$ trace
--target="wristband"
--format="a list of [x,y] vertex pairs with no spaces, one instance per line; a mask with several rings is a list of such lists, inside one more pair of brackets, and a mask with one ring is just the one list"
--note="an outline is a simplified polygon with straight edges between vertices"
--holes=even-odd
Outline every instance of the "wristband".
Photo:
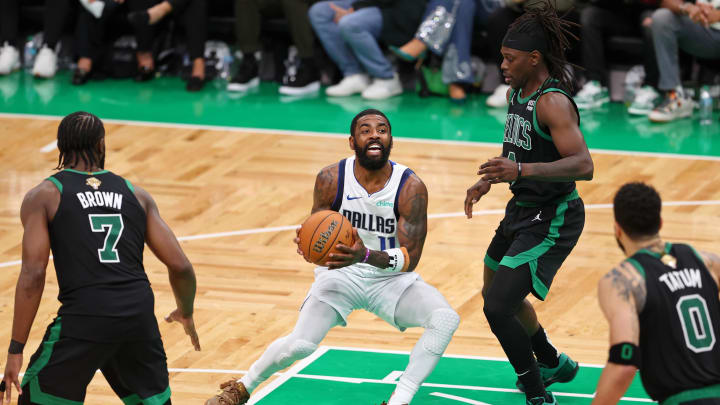
[[517,162],[518,168],[518,174],[516,180],[520,179],[522,171],[521,161],[520,163],[519,161]]
[[640,347],[630,342],[623,342],[613,345],[609,350],[609,355],[608,362],[623,365],[632,365],[640,369],[642,359]]
[[364,258],[361,262],[362,263],[367,263],[368,260],[370,255],[370,249],[368,248],[366,248],[366,254]]
[[397,248],[383,250],[390,256],[389,266],[383,270],[386,272],[403,272],[407,271],[409,264],[409,256],[405,247]]
[[25,344],[11,339],[11,340],[8,351],[9,354],[22,354]]

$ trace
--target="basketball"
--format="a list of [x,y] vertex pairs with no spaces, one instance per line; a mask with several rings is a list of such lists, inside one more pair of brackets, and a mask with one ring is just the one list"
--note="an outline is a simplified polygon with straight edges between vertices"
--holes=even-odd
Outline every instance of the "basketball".
[[302,225],[299,234],[300,244],[299,242],[300,249],[307,260],[318,265],[324,265],[328,258],[329,254],[336,251],[335,246],[340,243],[350,246],[354,245],[354,240],[352,228],[350,221],[341,214],[335,211],[328,210],[324,210],[312,214]]

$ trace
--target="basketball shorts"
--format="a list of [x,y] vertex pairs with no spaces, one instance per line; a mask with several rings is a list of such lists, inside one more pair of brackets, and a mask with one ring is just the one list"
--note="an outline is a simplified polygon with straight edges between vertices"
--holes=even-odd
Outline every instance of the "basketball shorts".
[[[488,248],[484,261],[489,268],[495,271],[513,269],[526,265],[532,276],[532,292],[539,300],[544,300],[548,292],[554,277],[561,265],[575,246],[583,230],[585,219],[584,205],[582,199],[578,197],[560,203],[541,206],[518,205],[513,197],[506,207],[505,216],[500,223]],[[578,196],[575,191],[572,196]]]
[[326,267],[318,267],[315,271],[315,280],[310,289],[308,297],[312,296],[334,308],[343,318],[342,327],[346,325],[348,316],[353,310],[362,309],[371,312],[401,331],[407,329],[395,324],[395,312],[398,302],[406,289],[416,282],[424,283],[419,274],[413,272],[367,277],[361,276],[357,273],[367,270],[350,269],[349,267],[329,271]]
[[161,339],[108,343],[88,341],[62,335],[62,317],[58,316],[48,327],[40,346],[31,358],[22,381],[23,394],[18,399],[18,405],[33,404],[48,404],[81,405],[85,399],[86,389],[98,369],[102,372],[112,389],[122,400],[125,405],[143,404],[148,405],[159,405],[170,404],[170,391],[166,357]]

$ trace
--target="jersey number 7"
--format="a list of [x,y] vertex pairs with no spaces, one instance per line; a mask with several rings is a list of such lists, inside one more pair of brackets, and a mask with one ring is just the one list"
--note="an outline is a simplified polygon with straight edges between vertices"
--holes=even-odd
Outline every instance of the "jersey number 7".
[[118,242],[122,234],[124,227],[123,220],[121,214],[89,214],[89,219],[92,232],[107,232],[102,248],[97,250],[100,262],[105,263],[119,263],[120,261],[118,252],[116,248]]

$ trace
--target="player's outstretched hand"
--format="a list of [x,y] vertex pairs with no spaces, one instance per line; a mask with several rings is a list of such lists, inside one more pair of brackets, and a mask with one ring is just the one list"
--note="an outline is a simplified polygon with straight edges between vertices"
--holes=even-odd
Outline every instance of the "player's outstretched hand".
[[473,204],[478,202],[482,196],[483,196],[489,192],[491,185],[489,182],[481,179],[468,189],[467,189],[465,201],[464,206],[465,213],[468,219],[472,218],[472,212]]
[[195,351],[200,351],[201,349],[198,335],[195,328],[194,321],[192,315],[188,316],[183,316],[180,310],[176,309],[168,315],[165,319],[168,323],[177,322],[182,324],[185,332],[190,338]]
[[326,263],[329,269],[336,269],[348,266],[362,261],[365,257],[367,250],[362,240],[359,236],[356,228],[353,228],[353,235],[355,243],[351,247],[340,243],[336,246],[336,252],[330,253],[328,260]]
[[483,175],[482,179],[493,184],[504,182],[511,182],[517,180],[519,173],[518,163],[507,158],[501,157],[497,157],[490,159],[485,163],[481,165],[477,175]]
[[23,361],[23,354],[8,354],[7,362],[4,373],[3,379],[0,385],[0,405],[7,403],[9,405],[10,405],[12,398],[12,388],[14,385],[18,392],[18,396],[22,394],[19,378],[19,373],[21,369]]

